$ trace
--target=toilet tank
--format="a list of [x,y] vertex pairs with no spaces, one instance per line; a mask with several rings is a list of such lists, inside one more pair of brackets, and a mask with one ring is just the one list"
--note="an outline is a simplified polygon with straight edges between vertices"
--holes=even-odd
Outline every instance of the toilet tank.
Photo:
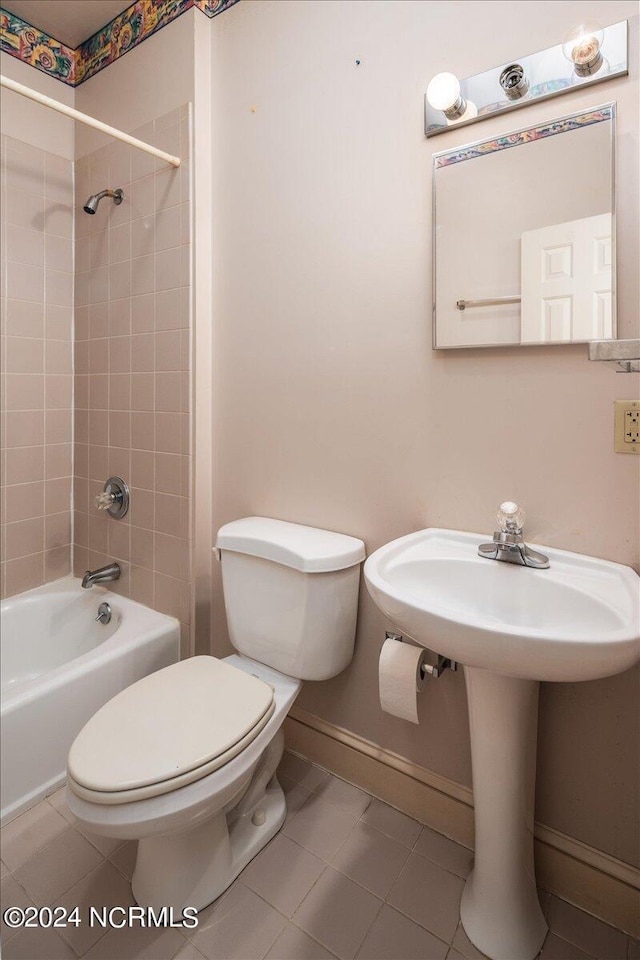
[[364,542],[349,536],[270,518],[249,517],[226,524],[218,532],[216,548],[220,553],[225,606],[231,642],[238,652],[290,676],[303,680],[325,680],[338,674],[348,666],[353,656],[361,562],[365,559]]

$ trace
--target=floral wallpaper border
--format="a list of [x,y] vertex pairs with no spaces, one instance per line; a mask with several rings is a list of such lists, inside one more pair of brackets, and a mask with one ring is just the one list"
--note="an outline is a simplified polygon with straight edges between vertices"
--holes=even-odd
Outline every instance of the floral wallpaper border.
[[482,141],[472,145],[434,155],[434,167],[438,168],[476,158],[492,153],[589,125],[612,119],[613,109],[611,105],[594,110],[569,116],[557,121],[518,131],[498,138]]
[[210,18],[223,12],[240,0],[138,0],[75,49],[65,45],[14,14],[0,7],[0,50],[73,87],[88,79],[129,51],[192,7],[196,7]]

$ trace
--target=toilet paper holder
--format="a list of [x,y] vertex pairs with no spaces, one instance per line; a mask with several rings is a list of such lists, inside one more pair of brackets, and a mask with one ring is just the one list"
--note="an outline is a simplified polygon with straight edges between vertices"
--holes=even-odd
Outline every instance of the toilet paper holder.
[[[457,672],[457,662],[438,654],[437,657],[437,662],[435,665],[427,664],[422,664],[420,668],[422,677],[427,676],[437,680],[445,670],[449,669],[453,672]],[[390,639],[400,642],[405,642],[403,636],[392,632],[386,631],[385,636],[385,640]]]

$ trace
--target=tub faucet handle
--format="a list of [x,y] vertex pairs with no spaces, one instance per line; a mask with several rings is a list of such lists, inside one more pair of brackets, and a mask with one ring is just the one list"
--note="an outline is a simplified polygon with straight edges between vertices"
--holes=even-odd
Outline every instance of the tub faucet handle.
[[107,510],[112,506],[115,500],[115,494],[104,491],[94,497],[94,503],[98,510]]

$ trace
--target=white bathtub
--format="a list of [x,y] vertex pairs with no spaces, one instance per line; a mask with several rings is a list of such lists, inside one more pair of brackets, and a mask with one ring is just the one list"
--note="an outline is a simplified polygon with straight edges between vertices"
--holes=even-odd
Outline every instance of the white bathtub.
[[[0,608],[1,695],[0,728],[1,741],[0,822],[6,822],[64,783],[67,754],[73,739],[96,710],[126,686],[179,659],[179,622],[98,586],[82,590],[79,579],[68,577],[4,600]],[[112,607],[112,620],[107,626],[95,621],[100,603],[106,601]]]

